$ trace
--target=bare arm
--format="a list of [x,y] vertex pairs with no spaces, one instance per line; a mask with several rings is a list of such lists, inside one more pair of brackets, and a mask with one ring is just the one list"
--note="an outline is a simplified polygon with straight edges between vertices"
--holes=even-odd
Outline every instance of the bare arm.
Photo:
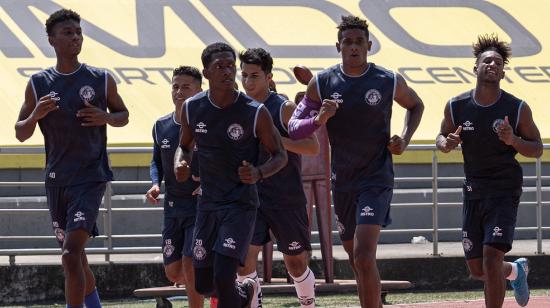
[[[286,137],[281,137],[284,148],[289,151],[300,154],[309,155],[318,155],[320,147],[316,135],[312,135],[306,138],[298,140],[294,140]],[[283,107],[282,114],[282,120],[285,126],[288,128],[288,123],[297,106],[293,101],[287,101]]]
[[117,127],[121,127],[126,125],[129,121],[129,112],[122,99],[118,92],[117,86],[114,78],[110,75],[108,75],[107,86],[107,101],[109,112],[109,117],[107,123],[112,126]]
[[408,86],[405,80],[400,74],[396,74],[397,81],[394,99],[398,104],[407,110],[404,126],[401,136],[393,136],[390,141],[389,148],[392,154],[401,154],[409,143],[414,133],[418,127],[423,114],[424,106],[423,102],[414,90]]
[[517,128],[517,137],[514,133],[513,130],[508,121],[508,117],[505,118],[505,122],[498,129],[499,139],[508,145],[512,146],[521,154],[527,157],[540,157],[543,152],[543,145],[541,140],[540,133],[532,118],[532,112],[529,106],[525,103],[523,103],[520,112],[520,116]]
[[114,127],[121,127],[128,124],[129,113],[123,101],[118,92],[116,83],[111,75],[107,75],[107,106],[109,113],[85,101],[85,107],[77,111],[77,117],[82,118],[82,126],[100,126],[108,124]]
[[451,118],[450,103],[448,102],[445,107],[444,112],[444,119],[442,120],[440,132],[436,139],[436,146],[441,152],[447,153],[458,146],[462,141],[460,135],[462,128],[461,126],[456,127]]
[[20,142],[23,142],[32,136],[36,127],[37,122],[51,112],[59,109],[55,99],[51,96],[49,94],[41,98],[37,102],[32,88],[31,81],[29,81],[25,90],[25,99],[22,105],[17,121],[15,125],[16,137]]
[[241,182],[249,184],[253,184],[260,180],[271,176],[276,173],[286,165],[288,160],[286,152],[282,144],[280,135],[274,125],[271,117],[266,108],[262,106],[259,111],[256,127],[256,134],[267,152],[271,153],[271,158],[263,164],[256,167],[251,165],[247,162],[243,162],[243,166],[239,167],[238,171]]
[[191,174],[191,164],[194,145],[194,138],[191,132],[191,130],[187,121],[186,108],[187,101],[182,106],[181,116],[179,120],[181,124],[180,133],[180,138],[179,145],[176,151],[174,158],[174,172],[176,176],[176,180],[179,182],[183,182],[188,179]]

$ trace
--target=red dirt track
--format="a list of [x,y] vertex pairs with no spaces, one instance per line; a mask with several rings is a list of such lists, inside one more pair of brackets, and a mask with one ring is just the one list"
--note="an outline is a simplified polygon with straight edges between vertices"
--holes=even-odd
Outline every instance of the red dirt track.
[[[411,304],[388,305],[384,305],[384,307],[389,308],[440,308],[438,307],[447,308],[485,308],[484,300],[469,300],[467,301],[457,301],[425,303]],[[526,307],[531,308],[550,308],[550,297],[531,297],[529,302]],[[515,302],[514,298],[506,298],[504,302],[503,308],[514,308],[521,307]]]

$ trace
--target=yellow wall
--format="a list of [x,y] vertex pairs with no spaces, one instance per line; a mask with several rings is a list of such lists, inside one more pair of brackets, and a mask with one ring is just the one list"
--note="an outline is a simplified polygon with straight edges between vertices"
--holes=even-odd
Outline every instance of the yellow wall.
[[[248,25],[269,45],[303,46],[302,51],[313,45],[333,46],[336,40],[335,17],[314,7],[294,6],[237,4],[233,8],[244,24],[222,19],[217,12],[224,11],[213,1],[182,1],[180,5],[189,7],[140,8],[150,13],[161,12],[160,19],[144,20],[133,0],[108,0],[78,1],[74,0],[42,1],[38,7],[30,6],[28,10],[35,21],[14,12],[13,1],[0,1],[0,21],[19,41],[30,54],[26,57],[14,57],[6,53],[6,48],[16,46],[13,41],[0,43],[0,104],[3,110],[0,114],[0,145],[15,146],[20,144],[15,138],[13,127],[17,117],[28,78],[24,74],[32,73],[32,68],[45,68],[55,64],[55,58],[46,56],[39,46],[47,43],[43,29],[33,29],[43,34],[38,37],[29,34],[28,25],[42,26],[49,13],[61,6],[76,10],[87,23],[83,23],[85,38],[80,60],[91,65],[109,69],[119,81],[119,91],[130,111],[130,124],[123,128],[108,128],[110,145],[151,145],[151,127],[156,119],[172,110],[169,84],[162,74],[171,75],[170,69],[179,65],[193,65],[200,68],[200,53],[215,37],[200,37],[202,27],[194,25],[187,17],[181,18],[184,11],[196,10],[219,36],[239,50],[252,46],[244,46],[242,25]],[[369,18],[371,32],[379,43],[379,48],[368,60],[394,70],[401,70],[426,104],[424,118],[414,138],[415,143],[431,143],[438,132],[445,102],[451,97],[473,87],[475,80],[463,71],[471,71],[475,60],[471,56],[447,57],[432,55],[431,49],[418,45],[425,52],[414,51],[399,45],[395,35],[390,33],[389,19]],[[512,57],[507,74],[509,79],[502,81],[502,88],[525,100],[532,108],[535,121],[546,141],[550,139],[550,104],[546,101],[550,95],[550,51],[545,47],[550,44],[549,22],[543,12],[550,12],[550,0],[501,0],[487,2],[507,12],[517,24],[533,36],[543,49],[533,55]],[[457,0],[458,7],[398,7],[386,11],[411,36],[422,43],[432,45],[470,45],[479,34],[495,32],[508,41],[514,35],[512,27],[504,29],[489,16],[478,9],[470,7],[459,7],[462,2]],[[278,90],[291,96],[302,88],[290,74],[292,66],[299,64],[321,69],[339,62],[335,49],[332,55],[321,58],[288,55],[276,57],[274,79],[279,82]],[[343,12],[365,16],[371,10],[379,9],[375,1],[335,1],[327,1],[331,12]],[[148,56],[148,48],[137,48],[165,36],[165,53]],[[400,133],[403,124],[404,110],[395,105],[392,123],[392,133]],[[152,29],[152,25],[164,25],[164,31],[156,33],[147,33],[139,41],[138,22],[145,29]],[[110,35],[117,43],[94,40],[92,33],[99,29]],[[118,44],[143,53],[146,57],[124,54],[111,48]],[[41,145],[42,137],[38,130],[25,145]],[[147,73],[147,81],[136,79],[124,80],[124,76],[137,76]],[[538,43],[526,42],[524,47],[533,51]],[[321,1],[308,2],[294,1],[319,6]]]

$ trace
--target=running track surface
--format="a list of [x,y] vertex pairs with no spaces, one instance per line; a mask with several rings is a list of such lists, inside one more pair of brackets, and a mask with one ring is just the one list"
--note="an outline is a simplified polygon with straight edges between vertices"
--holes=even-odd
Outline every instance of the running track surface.
[[[384,307],[389,308],[446,308],[485,308],[484,300],[468,300],[466,301],[438,302],[428,303],[409,304],[389,305],[384,305]],[[538,296],[540,297],[531,297],[529,302],[527,308],[550,308],[550,297]],[[514,298],[506,298],[504,302],[503,308],[514,308],[521,307],[515,302]]]

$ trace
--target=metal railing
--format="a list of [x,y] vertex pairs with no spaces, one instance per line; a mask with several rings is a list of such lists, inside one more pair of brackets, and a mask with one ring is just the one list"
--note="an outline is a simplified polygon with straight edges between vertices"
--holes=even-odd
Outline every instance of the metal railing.
[[[463,202],[451,202],[439,203],[438,198],[438,187],[440,182],[461,182],[464,177],[438,177],[438,152],[434,145],[409,145],[406,151],[430,151],[432,155],[431,172],[431,177],[395,177],[395,183],[420,183],[432,182],[432,203],[392,203],[392,208],[406,207],[411,208],[432,208],[432,227],[420,229],[400,229],[382,230],[382,234],[391,234],[408,233],[412,234],[423,233],[431,233],[433,249],[432,253],[435,257],[439,255],[439,232],[459,232],[462,228],[439,228],[438,210],[442,207],[456,207],[461,206]],[[163,211],[162,207],[147,207],[117,208],[112,206],[113,186],[144,185],[149,185],[151,181],[115,181],[108,184],[104,195],[103,208],[99,208],[103,216],[104,234],[95,238],[104,241],[104,247],[87,248],[86,253],[91,254],[103,254],[106,261],[110,261],[110,254],[160,253],[160,247],[115,247],[112,239],[130,239],[161,238],[161,234],[112,234],[112,213],[117,212],[132,212],[141,211],[146,212]],[[526,227],[516,227],[515,231],[536,231],[537,237],[537,254],[543,254],[542,242],[544,231],[550,231],[550,226],[543,226],[542,217],[542,207],[550,205],[550,201],[542,201],[542,180],[550,180],[550,176],[543,176],[541,160],[539,157],[535,164],[536,176],[524,176],[524,180],[536,180],[536,202],[521,202],[522,206],[536,206],[536,226]],[[15,256],[42,255],[55,255],[60,254],[59,248],[33,248],[31,249],[0,249],[0,256],[9,256],[9,264],[15,264]],[[43,154],[45,150],[41,147],[22,147],[14,148],[10,147],[4,148],[0,147],[0,155],[5,154]],[[0,215],[32,214],[47,215],[49,210],[42,208],[28,209],[9,208],[11,209],[0,209]],[[151,147],[116,147],[108,149],[108,153],[133,154],[151,153]],[[54,240],[55,236],[30,236],[0,236],[0,241],[29,240]],[[44,185],[44,182],[0,182],[0,187],[35,187]],[[544,144],[544,150],[550,149],[550,144]],[[319,248],[319,243],[311,245],[315,248]],[[337,230],[333,230],[332,234],[337,234]],[[316,236],[317,231],[311,233]]]

